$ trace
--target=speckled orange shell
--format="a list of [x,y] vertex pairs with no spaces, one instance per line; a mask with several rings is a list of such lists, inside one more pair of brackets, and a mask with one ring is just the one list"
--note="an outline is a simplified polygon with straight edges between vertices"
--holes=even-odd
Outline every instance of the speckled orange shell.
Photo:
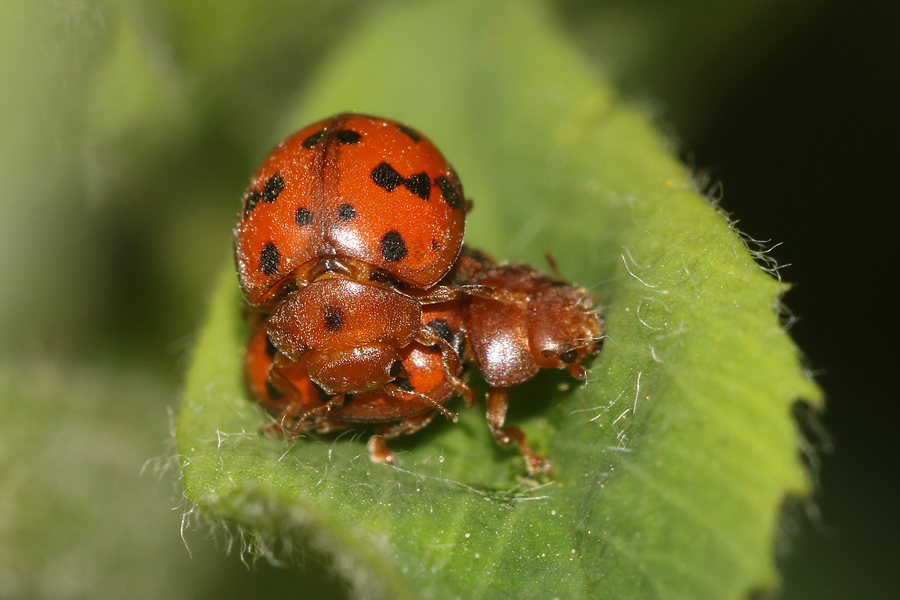
[[237,271],[244,295],[251,306],[267,302],[287,277],[311,268],[322,258],[350,258],[418,287],[430,288],[447,273],[459,254],[464,233],[465,201],[457,175],[435,146],[419,133],[393,120],[343,113],[309,126],[290,136],[267,157],[252,178],[244,198],[235,243]]

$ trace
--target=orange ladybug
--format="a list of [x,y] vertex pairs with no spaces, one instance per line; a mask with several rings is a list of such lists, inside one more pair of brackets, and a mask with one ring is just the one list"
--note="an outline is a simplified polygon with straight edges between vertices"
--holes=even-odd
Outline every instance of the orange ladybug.
[[[438,412],[455,421],[457,416],[443,406],[457,391],[455,384],[445,376],[441,349],[413,342],[401,350],[402,374],[384,386],[359,394],[334,397],[310,380],[307,361],[304,356],[298,361],[285,360],[268,336],[263,316],[255,314],[245,354],[245,377],[249,391],[258,403],[276,417],[269,430],[273,432],[283,431],[290,438],[307,431],[328,432],[358,423],[382,423],[367,444],[372,461],[396,464],[396,459],[384,441],[404,433],[412,433],[428,424]],[[459,331],[458,312],[452,304],[428,305],[423,311],[423,323],[449,343],[457,352],[461,352],[464,342]],[[454,363],[455,375],[460,375],[463,366],[457,359]]]
[[402,349],[413,343],[441,346],[443,374],[461,394],[471,398],[471,389],[453,373],[458,358],[450,347],[421,322],[421,307],[453,298],[462,290],[436,285],[455,263],[463,242],[466,203],[458,177],[434,145],[417,131],[392,120],[352,114],[341,114],[301,129],[276,148],[257,170],[245,195],[235,237],[235,258],[240,285],[249,307],[268,313],[265,326],[274,345],[290,361],[304,360],[310,379],[329,395],[357,394],[382,388],[402,373]]
[[[584,380],[586,376],[583,360],[600,352],[603,344],[602,320],[585,291],[560,279],[553,279],[529,265],[514,263],[494,265],[487,264],[482,272],[470,275],[470,282],[491,289],[491,294],[472,295],[461,299],[461,318],[471,355],[468,359],[476,363],[489,387],[487,398],[487,420],[494,436],[502,444],[517,444],[527,464],[529,472],[552,471],[549,462],[531,450],[521,429],[504,425],[509,403],[508,388],[529,380],[543,368],[566,369],[575,379]],[[489,260],[481,253],[481,261]]]

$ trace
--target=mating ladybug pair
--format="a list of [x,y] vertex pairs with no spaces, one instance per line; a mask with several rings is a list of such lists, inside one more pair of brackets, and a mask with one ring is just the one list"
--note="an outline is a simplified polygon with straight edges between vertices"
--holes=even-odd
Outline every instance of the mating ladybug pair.
[[307,431],[326,432],[356,423],[383,423],[367,446],[374,462],[396,462],[384,440],[425,427],[438,412],[456,418],[443,404],[458,393],[472,406],[477,400],[464,379],[465,364],[477,364],[490,388],[487,400],[487,421],[498,442],[518,445],[530,472],[550,471],[549,463],[531,450],[519,428],[504,426],[509,387],[532,378],[541,368],[565,368],[579,380],[586,376],[581,360],[601,350],[602,322],[584,291],[523,264],[498,264],[483,253],[463,246],[465,214],[469,206],[456,173],[429,140],[409,127],[390,120],[343,113],[304,128],[284,141],[259,167],[246,193],[236,235],[236,264],[241,287],[254,316],[245,359],[246,383],[255,400],[277,417],[273,427],[292,437]]

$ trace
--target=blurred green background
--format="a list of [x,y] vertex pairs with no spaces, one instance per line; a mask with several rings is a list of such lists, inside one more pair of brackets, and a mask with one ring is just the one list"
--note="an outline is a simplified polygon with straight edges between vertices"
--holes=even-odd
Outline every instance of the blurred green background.
[[[189,353],[215,275],[229,255],[231,230],[246,180],[263,155],[288,132],[286,122],[326,59],[373,13],[398,2],[348,1],[314,2],[6,0],[0,8],[0,397],[0,598],[91,597],[229,598],[254,593],[341,597],[342,588],[310,554],[305,573],[257,562],[250,570],[241,565],[241,539],[226,533],[213,540],[202,525],[185,533],[190,555],[179,534],[183,513],[171,463],[170,420]],[[615,83],[624,98],[652,116],[746,234],[769,243],[786,279],[798,285],[784,300],[798,318],[791,330],[829,397],[823,421],[834,450],[820,461],[818,499],[790,511],[784,522],[799,534],[784,543],[784,598],[897,598],[900,582],[890,569],[900,561],[896,510],[898,452],[891,440],[898,422],[898,393],[887,377],[894,369],[889,259],[896,255],[890,236],[897,205],[896,163],[900,8],[887,3],[820,0],[717,2],[710,1],[549,1],[557,22],[599,72]]]

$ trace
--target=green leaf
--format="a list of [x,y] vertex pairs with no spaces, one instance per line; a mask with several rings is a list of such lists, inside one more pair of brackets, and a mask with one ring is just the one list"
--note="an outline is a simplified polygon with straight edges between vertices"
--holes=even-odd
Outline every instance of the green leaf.
[[242,388],[241,349],[246,333],[235,275],[223,273],[195,353],[177,429],[186,494],[205,514],[245,526],[267,553],[277,545],[309,544],[332,556],[360,598],[736,598],[777,585],[773,554],[780,506],[787,495],[809,492],[790,406],[798,397],[818,401],[820,392],[799,367],[796,350],[777,319],[778,299],[786,288],[756,264],[739,235],[695,188],[688,173],[642,115],[617,102],[534,3],[445,2],[410,5],[385,12],[354,33],[324,69],[295,117],[295,126],[346,109],[403,119],[429,135],[456,167],[476,208],[468,220],[467,241],[501,258],[539,262],[550,251],[567,277],[599,295],[609,339],[582,386],[557,373],[544,373],[512,391],[511,422],[521,426],[555,466],[556,479],[544,483],[528,480],[517,452],[496,445],[484,422],[483,407],[462,411],[459,424],[440,422],[393,444],[402,462],[398,469],[369,463],[363,427],[343,435],[310,436],[287,446],[257,433],[265,418]]
[[170,510],[177,502],[172,484],[160,480],[158,469],[175,466],[161,456],[160,441],[171,426],[163,407],[174,391],[154,378],[119,362],[115,367],[62,365],[52,357],[37,361],[13,360],[0,366],[0,588],[2,598],[71,598],[114,599],[197,598],[223,570],[208,552],[195,546],[192,562],[178,534],[180,514]]

